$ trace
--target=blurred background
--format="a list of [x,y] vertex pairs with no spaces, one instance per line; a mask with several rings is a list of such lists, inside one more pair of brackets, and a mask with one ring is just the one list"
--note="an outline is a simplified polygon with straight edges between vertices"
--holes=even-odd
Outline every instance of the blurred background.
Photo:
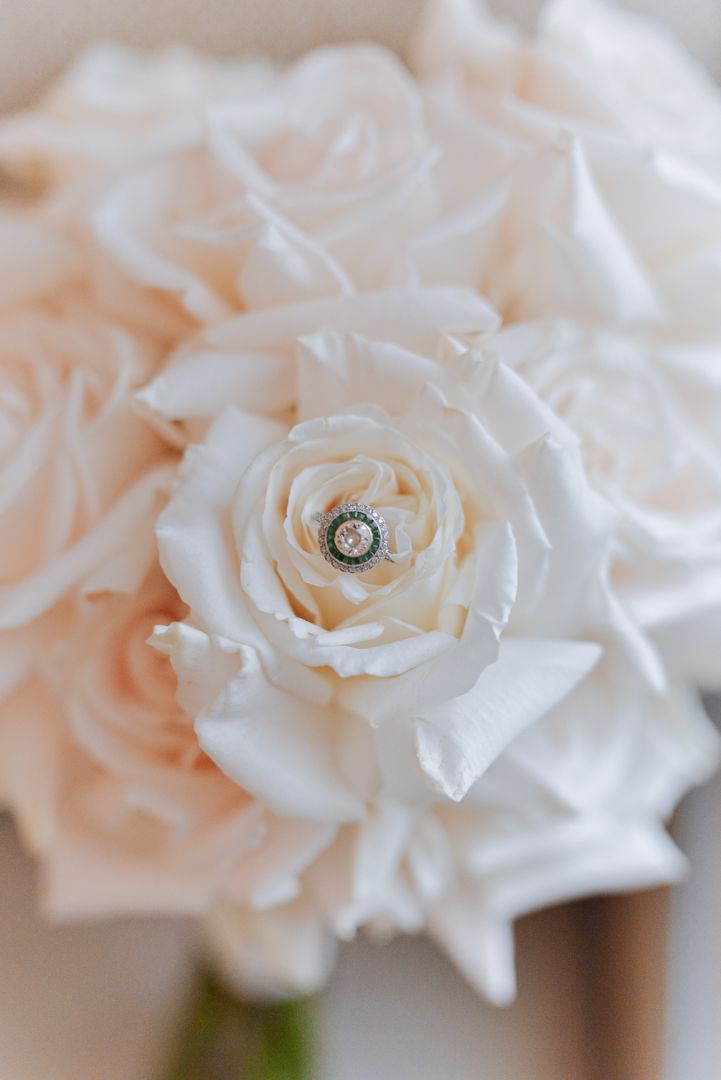
[[[523,920],[518,932],[519,1003],[501,1012],[480,1002],[432,946],[402,939],[382,951],[364,942],[346,948],[331,986],[318,1004],[318,1080],[606,1080],[718,1080],[721,1068],[721,860],[717,860],[712,838],[721,836],[721,784],[717,783],[689,799],[675,825],[679,842],[695,863],[694,877],[670,899],[665,893],[587,901]],[[195,952],[191,929],[181,921],[137,920],[57,929],[42,924],[33,912],[33,870],[8,823],[0,823],[0,949],[5,977],[0,983],[0,1080],[154,1080],[183,1011]],[[62,0],[0,0],[0,110],[26,103],[88,43],[111,39],[146,48],[175,40],[222,55],[264,53],[287,59],[323,42],[370,39],[404,52],[422,5],[416,0],[235,0]],[[626,0],[624,6],[664,21],[714,74],[721,77],[721,3],[717,0]],[[529,26],[539,5],[536,0],[491,0],[489,6],[498,14]]]
[[[288,59],[318,44],[331,41],[366,39],[381,42],[402,53],[421,10],[422,0],[275,0],[170,0],[64,0],[61,6],[54,0],[3,0],[0,9],[0,108],[7,108],[27,100],[79,50],[92,42],[110,39],[147,47],[178,40],[220,54],[258,52]],[[623,0],[624,7],[662,19],[715,74],[721,74],[721,5],[718,0]],[[530,26],[542,0],[489,0],[488,5],[497,14]]]

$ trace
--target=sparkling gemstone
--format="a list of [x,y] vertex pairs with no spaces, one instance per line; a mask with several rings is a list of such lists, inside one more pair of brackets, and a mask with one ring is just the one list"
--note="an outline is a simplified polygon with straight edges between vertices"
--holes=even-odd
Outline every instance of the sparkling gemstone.
[[373,534],[371,528],[363,521],[351,519],[341,524],[335,533],[334,540],[336,546],[343,555],[351,557],[361,557],[369,551],[373,542]]

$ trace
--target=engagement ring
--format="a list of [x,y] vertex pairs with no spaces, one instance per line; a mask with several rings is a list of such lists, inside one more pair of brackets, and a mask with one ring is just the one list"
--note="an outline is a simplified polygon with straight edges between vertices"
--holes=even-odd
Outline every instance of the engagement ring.
[[338,570],[351,573],[366,572],[383,560],[393,561],[388,550],[388,529],[384,518],[371,506],[359,503],[344,503],[333,507],[328,513],[315,515],[319,524],[318,539],[321,552],[326,560]]

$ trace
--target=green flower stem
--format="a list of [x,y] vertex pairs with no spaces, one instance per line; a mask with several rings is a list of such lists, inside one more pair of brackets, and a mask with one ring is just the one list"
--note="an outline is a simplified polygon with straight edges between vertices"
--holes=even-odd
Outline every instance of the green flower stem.
[[215,976],[205,970],[198,977],[195,995],[183,1022],[180,1036],[170,1066],[163,1076],[163,1080],[312,1080],[309,1043],[311,1011],[308,1001],[295,1001],[264,1005],[250,1004],[233,996]]
[[295,1001],[271,1006],[249,1006],[247,1012],[250,1030],[254,1033],[254,1051],[249,1058],[248,1080],[310,1080],[310,1070],[308,1036],[309,1010],[306,1003]]

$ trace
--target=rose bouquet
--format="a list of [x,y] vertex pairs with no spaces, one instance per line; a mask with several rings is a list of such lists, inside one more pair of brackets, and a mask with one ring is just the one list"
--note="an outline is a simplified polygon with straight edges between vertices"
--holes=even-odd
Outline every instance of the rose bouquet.
[[514,997],[512,921],[523,913],[576,896],[676,880],[685,864],[663,826],[682,794],[712,771],[719,749],[696,688],[721,684],[721,308],[721,95],[662,32],[590,0],[554,0],[531,41],[461,2],[446,0],[426,12],[410,68],[369,45],[318,50],[289,67],[210,61],[178,49],[146,57],[108,46],[90,52],[32,109],[0,125],[0,537],[0,794],[42,867],[43,905],[56,918],[168,912],[196,915],[222,980],[250,997],[304,996],[324,983],[339,939],[428,930],[482,993],[499,1004]]

